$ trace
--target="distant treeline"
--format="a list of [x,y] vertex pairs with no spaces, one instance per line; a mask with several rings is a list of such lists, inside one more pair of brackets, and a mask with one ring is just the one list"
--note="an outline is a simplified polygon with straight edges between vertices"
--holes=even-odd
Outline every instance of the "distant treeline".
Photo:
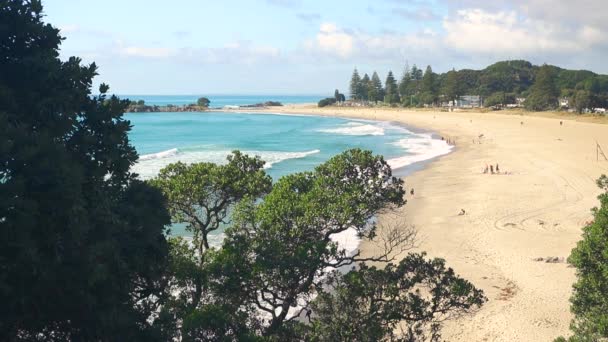
[[[515,104],[523,100],[523,106],[531,110],[543,110],[556,109],[561,106],[571,108],[581,112],[589,108],[608,107],[608,75],[601,75],[585,70],[570,70],[551,65],[536,66],[525,60],[514,60],[495,63],[481,70],[466,69],[438,74],[433,71],[429,64],[424,71],[415,65],[409,67],[407,63],[398,81],[390,70],[383,84],[375,70],[370,77],[366,72],[362,77],[356,68],[353,72],[350,83],[350,99],[357,102],[365,102],[382,103],[394,106],[406,106],[410,107],[447,105],[465,95],[480,96],[483,100],[483,105],[487,107]],[[329,104],[331,98],[327,98],[323,104]],[[335,95],[334,102],[342,100]]]
[[[132,101],[127,108],[126,112],[194,112],[205,111],[209,109],[210,101],[207,97],[202,97],[198,99],[196,105],[195,103],[184,105],[177,105],[169,104],[160,106],[158,105],[147,105],[144,100]],[[257,108],[275,106],[282,106],[282,103],[277,101],[267,101],[262,103],[252,104],[240,106],[238,107],[251,108]]]
[[277,106],[282,106],[284,105],[280,102],[276,101],[266,101],[266,102],[254,104],[246,105],[239,106],[239,107],[250,108],[268,107]]
[[209,98],[202,97],[197,100],[197,103],[195,103],[184,105],[177,105],[169,104],[160,106],[158,105],[146,105],[144,100],[131,101],[129,105],[126,110],[126,112],[191,112],[204,111],[208,109],[210,102]]

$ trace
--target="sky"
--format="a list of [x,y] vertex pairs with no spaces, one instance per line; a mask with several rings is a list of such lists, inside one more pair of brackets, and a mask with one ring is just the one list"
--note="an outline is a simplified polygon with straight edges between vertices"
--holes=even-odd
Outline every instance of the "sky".
[[336,87],[346,93],[352,70],[356,67],[361,74],[376,71],[383,80],[390,69],[399,77],[407,63],[423,68],[430,64],[435,72],[467,68],[480,69],[499,60],[526,59],[535,64],[547,63],[567,68],[591,70],[598,73],[608,73],[606,58],[608,51],[608,0],[377,0],[373,1],[353,0],[121,0],[43,0],[45,21],[60,29],[64,40],[61,47],[61,59],[79,55],[85,63],[95,62],[100,68],[96,83],[108,83],[115,94],[296,94],[332,95]]

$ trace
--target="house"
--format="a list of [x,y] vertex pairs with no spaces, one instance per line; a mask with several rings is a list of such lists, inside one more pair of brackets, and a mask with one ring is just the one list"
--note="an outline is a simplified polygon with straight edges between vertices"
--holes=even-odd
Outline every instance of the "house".
[[569,99],[564,97],[565,98],[560,98],[559,101],[559,106],[563,108],[568,108],[569,106]]
[[456,100],[454,102],[454,107],[461,108],[474,108],[481,107],[482,105],[482,101],[481,96],[477,95],[463,95],[465,96],[461,96]]
[[606,108],[593,108],[593,110],[591,110],[595,113],[605,114],[606,112]]

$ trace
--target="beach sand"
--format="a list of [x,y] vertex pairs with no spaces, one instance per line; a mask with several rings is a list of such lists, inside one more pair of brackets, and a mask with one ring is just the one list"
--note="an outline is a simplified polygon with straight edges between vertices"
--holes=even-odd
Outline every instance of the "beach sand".
[[[596,141],[608,152],[608,125],[548,117],[511,115],[488,113],[415,111],[365,108],[317,108],[313,106],[296,105],[270,110],[283,113],[303,113],[394,121],[436,132],[455,141],[455,151],[432,162],[429,166],[405,178],[408,203],[399,211],[419,232],[420,251],[427,251],[430,257],[442,257],[459,274],[484,290],[489,300],[477,313],[446,323],[442,337],[448,341],[550,341],[561,335],[569,335],[569,301],[575,270],[564,261],[581,236],[581,229],[591,218],[590,209],[598,204],[595,180],[603,173],[608,173],[608,161],[596,161]],[[485,165],[497,163],[504,174],[481,174]],[[360,247],[364,255],[374,254],[376,245],[365,241]],[[564,258],[554,263],[533,260],[547,257]],[[415,190],[415,197],[408,195],[412,186]],[[457,215],[463,208],[467,215]]]

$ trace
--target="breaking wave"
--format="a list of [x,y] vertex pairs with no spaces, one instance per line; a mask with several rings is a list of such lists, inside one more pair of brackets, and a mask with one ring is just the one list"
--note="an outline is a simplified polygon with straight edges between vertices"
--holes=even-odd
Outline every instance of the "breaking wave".
[[[131,171],[137,173],[141,179],[150,179],[157,175],[161,169],[170,164],[180,161],[187,164],[199,162],[211,162],[219,164],[226,163],[226,157],[232,152],[228,150],[200,151],[185,150],[175,148],[164,151],[140,156],[136,164],[132,167]],[[304,158],[310,155],[320,153],[320,150],[315,150],[300,152],[268,151],[242,151],[244,154],[260,156],[266,163],[264,168],[269,169],[275,164],[287,160]]]

